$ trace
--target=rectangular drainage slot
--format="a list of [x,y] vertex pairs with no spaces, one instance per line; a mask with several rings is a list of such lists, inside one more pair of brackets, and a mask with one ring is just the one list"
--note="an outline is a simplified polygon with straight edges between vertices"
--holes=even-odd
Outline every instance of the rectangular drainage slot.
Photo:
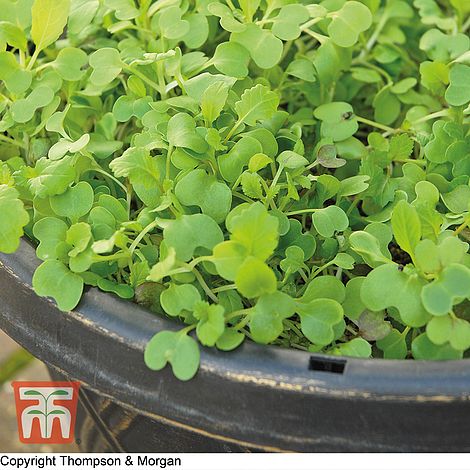
[[326,359],[322,358],[310,357],[309,366],[309,370],[316,371],[320,371],[341,374],[343,373],[346,365],[346,360],[338,359]]

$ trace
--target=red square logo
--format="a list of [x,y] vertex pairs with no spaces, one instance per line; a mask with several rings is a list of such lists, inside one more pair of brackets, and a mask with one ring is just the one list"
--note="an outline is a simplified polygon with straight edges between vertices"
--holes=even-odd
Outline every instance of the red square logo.
[[76,382],[13,382],[12,385],[14,389],[17,415],[19,438],[22,443],[29,444],[65,444],[73,442],[79,389],[80,384]]

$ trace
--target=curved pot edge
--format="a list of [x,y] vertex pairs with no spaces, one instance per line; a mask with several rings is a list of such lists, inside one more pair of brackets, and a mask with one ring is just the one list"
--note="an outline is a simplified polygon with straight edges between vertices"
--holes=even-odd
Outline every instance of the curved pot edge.
[[[372,390],[367,386],[367,391],[388,395],[395,398],[407,394],[413,395],[427,392],[421,388],[414,388],[417,383],[432,380],[441,380],[443,376],[451,380],[466,379],[470,380],[470,359],[441,361],[366,359],[310,353],[273,346],[265,346],[246,341],[238,350],[230,352],[221,352],[213,348],[201,347],[201,371],[217,374],[222,369],[228,368],[232,379],[244,382],[251,380],[243,375],[247,372],[246,365],[250,364],[254,376],[267,378],[265,386],[280,386],[269,381],[274,377],[289,379],[290,383],[296,384],[314,381],[306,385],[317,387],[316,392],[321,391],[323,386],[326,393],[343,391],[349,394],[364,391],[363,387],[358,387],[357,379],[348,384],[348,379],[371,377],[375,379],[393,379],[390,389],[382,386]],[[74,311],[60,314],[73,316],[87,328],[99,329],[132,348],[136,348],[143,353],[146,343],[155,333],[164,329],[177,330],[183,325],[171,319],[155,315],[138,305],[118,298],[94,288],[87,288],[80,303]],[[11,255],[0,254],[0,268],[5,269],[28,289],[32,290],[32,274],[40,262],[36,259],[34,249],[29,241],[22,240],[18,251]],[[338,374],[309,369],[311,358],[336,362],[345,362],[344,373]],[[51,307],[57,309],[52,299],[37,298],[50,303]],[[419,377],[420,381],[407,381],[411,377]],[[409,387],[401,383],[400,379],[406,379]],[[455,389],[453,395],[459,395]],[[133,314],[128,314],[131,307]]]
[[[24,241],[16,255],[0,256],[0,296],[3,280],[18,290],[18,296],[0,314],[0,323],[11,336],[44,361],[94,390],[120,403],[133,407],[143,414],[172,423],[215,438],[271,450],[342,449],[358,449],[344,436],[334,434],[335,430],[302,435],[298,420],[320,419],[318,409],[326,403],[333,408],[346,404],[351,407],[387,403],[393,414],[395,404],[414,402],[423,408],[434,403],[438,406],[444,403],[468,402],[470,386],[470,361],[435,362],[368,360],[345,358],[334,358],[347,361],[343,374],[308,370],[310,358],[331,359],[331,357],[247,343],[238,351],[225,353],[203,348],[201,352],[201,369],[193,382],[183,383],[175,379],[168,367],[159,373],[146,370],[142,357],[145,344],[157,330],[179,328],[176,323],[154,315],[136,305],[92,289],[87,292],[76,310],[67,314],[60,312],[51,300],[37,297],[31,287],[32,272],[37,264],[33,248]],[[294,406],[282,423],[265,416],[281,402]],[[200,399],[220,390],[221,394],[210,403]],[[243,408],[245,399],[257,404],[254,412]],[[239,416],[233,417],[227,399],[240,411]],[[371,449],[377,449],[378,443],[371,441]],[[123,352],[130,362],[121,360]],[[370,444],[362,442],[360,449]],[[78,339],[74,331],[80,331]],[[384,450],[395,448],[385,446]]]

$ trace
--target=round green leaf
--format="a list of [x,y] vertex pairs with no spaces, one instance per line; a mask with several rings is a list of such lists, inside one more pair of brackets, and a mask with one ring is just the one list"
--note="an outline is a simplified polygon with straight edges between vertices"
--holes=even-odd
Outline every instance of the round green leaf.
[[325,346],[332,342],[335,336],[333,327],[343,319],[343,310],[340,304],[333,299],[317,298],[305,304],[298,304],[297,310],[301,318],[301,328],[306,337],[314,344]]
[[36,293],[41,296],[48,297],[52,297],[56,302],[60,310],[67,311],[74,309],[77,305],[82,295],[84,282],[80,276],[71,272],[63,263],[57,260],[53,260],[49,259],[40,265],[35,271],[32,282]]
[[92,188],[88,182],[80,182],[69,188],[65,193],[52,197],[50,201],[51,207],[58,216],[66,217],[75,222],[81,217],[89,213],[93,205],[94,199],[94,193]]
[[257,24],[252,23],[246,25],[245,29],[241,32],[234,32],[231,36],[231,40],[244,46],[249,52],[256,65],[263,69],[269,69],[275,66],[281,60],[283,49],[283,42],[275,36],[270,30],[260,28]]
[[349,221],[345,212],[339,206],[329,206],[325,208],[315,211],[312,216],[312,222],[315,228],[320,235],[327,238],[333,236],[335,232],[339,231],[340,232],[346,230],[349,225]]
[[162,331],[156,334],[149,342],[146,347],[144,357],[146,365],[153,370],[161,370],[170,362],[174,375],[180,380],[187,381],[194,377],[199,367],[200,355],[199,347],[194,339],[181,332]]
[[351,1],[347,1],[341,9],[334,14],[332,22],[328,25],[328,32],[330,37],[334,43],[341,47],[351,47],[357,42],[360,33],[367,30],[372,25],[372,15],[369,9],[362,3],[353,0]]
[[248,50],[240,44],[235,42],[226,42],[218,45],[216,49],[212,60],[217,70],[226,75],[240,79],[246,77],[248,74],[248,68],[247,68],[250,58]]
[[254,298],[259,297],[264,294],[272,293],[276,291],[277,281],[273,271],[261,260],[252,256],[250,256],[242,263],[237,272],[235,283],[239,292],[244,296],[248,298]]

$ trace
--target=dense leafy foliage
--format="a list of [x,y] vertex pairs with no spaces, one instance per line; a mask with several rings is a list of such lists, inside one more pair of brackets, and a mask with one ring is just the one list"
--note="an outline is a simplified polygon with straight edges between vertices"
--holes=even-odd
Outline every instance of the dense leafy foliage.
[[199,344],[229,352],[246,339],[314,352],[365,357],[433,359],[461,359],[470,347],[470,257],[468,249],[470,213],[470,36],[470,2],[459,0],[302,0],[0,0],[0,251],[14,252],[24,231],[37,242],[37,255],[43,261],[32,279],[38,295],[53,297],[62,310],[74,309],[87,285],[142,303],[157,314],[178,318],[185,326],[179,331],[159,332],[148,345],[145,358],[149,367],[158,370],[170,363],[176,376],[185,381],[196,373],[199,362]]

